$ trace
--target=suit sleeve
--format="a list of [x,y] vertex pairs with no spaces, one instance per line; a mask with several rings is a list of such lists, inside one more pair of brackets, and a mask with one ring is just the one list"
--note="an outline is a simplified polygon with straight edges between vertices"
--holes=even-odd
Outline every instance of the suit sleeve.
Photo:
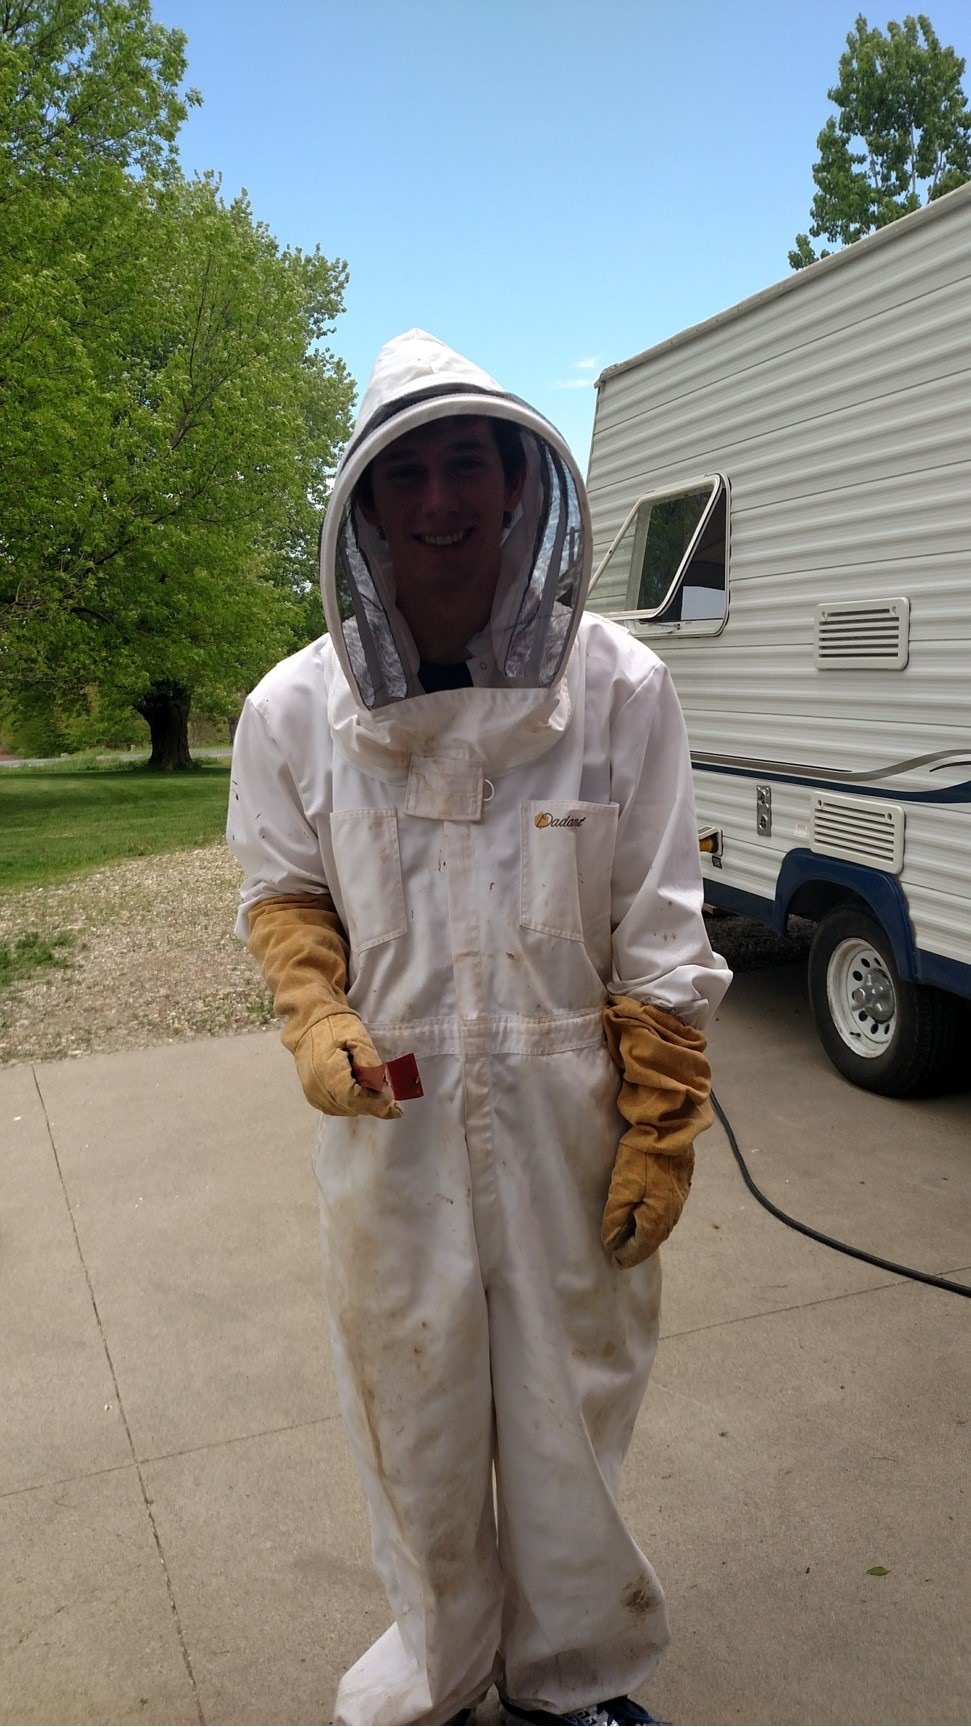
[[666,1010],[688,1025],[703,1028],[729,986],[732,973],[710,945],[702,912],[703,891],[689,749],[683,716],[669,672],[662,662],[656,660],[626,699],[613,721],[611,749],[613,795],[620,808],[612,882],[613,970],[610,992]]
[[264,708],[252,695],[246,701],[235,735],[226,833],[229,846],[245,874],[235,932],[244,942],[248,938],[250,909],[261,900],[328,893],[317,831],[305,813],[295,779],[283,751],[274,736]]

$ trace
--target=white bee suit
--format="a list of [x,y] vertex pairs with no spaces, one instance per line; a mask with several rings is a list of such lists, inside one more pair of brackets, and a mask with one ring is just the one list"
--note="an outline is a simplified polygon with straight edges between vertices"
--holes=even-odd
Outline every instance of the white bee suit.
[[[245,936],[249,906],[268,898],[329,890],[350,940],[348,997],[384,1061],[414,1050],[426,1093],[396,1120],[322,1117],[316,1154],[325,1278],[342,1411],[369,1502],[374,1554],[396,1622],[342,1679],[334,1719],[346,1723],[442,1721],[480,1696],[494,1676],[514,1699],[556,1711],[634,1690],[645,1682],[669,1638],[662,1589],[616,1509],[620,1470],[657,1346],[660,1278],[657,1255],[632,1270],[616,1270],[600,1245],[600,1218],[623,1121],[601,1019],[608,989],[659,1005],[700,1027],[730,978],[706,940],[689,760],[680,710],[664,665],[624,632],[581,609],[590,571],[584,488],[566,448],[545,421],[435,339],[414,331],[383,350],[328,509],[321,554],[328,635],[275,668],[250,696],[237,732],[228,838],[246,873],[238,931]],[[351,491],[376,452],[416,423],[461,413],[505,417],[523,428],[530,478],[507,533],[492,623],[471,646],[472,687],[420,694],[417,657],[378,535],[360,518]]]

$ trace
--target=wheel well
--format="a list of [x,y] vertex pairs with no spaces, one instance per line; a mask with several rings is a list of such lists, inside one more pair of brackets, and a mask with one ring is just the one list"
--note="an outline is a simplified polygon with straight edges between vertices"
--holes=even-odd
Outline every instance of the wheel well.
[[797,916],[816,922],[838,905],[854,904],[873,915],[873,909],[865,898],[839,883],[823,881],[811,881],[802,883],[795,891],[786,908],[787,916]]
[[907,901],[899,880],[890,874],[838,859],[821,858],[807,850],[798,848],[787,854],[780,870],[776,888],[776,927],[782,929],[790,916],[800,916],[816,922],[840,907],[854,908],[876,919],[891,943],[895,962],[903,980],[916,981],[916,954]]

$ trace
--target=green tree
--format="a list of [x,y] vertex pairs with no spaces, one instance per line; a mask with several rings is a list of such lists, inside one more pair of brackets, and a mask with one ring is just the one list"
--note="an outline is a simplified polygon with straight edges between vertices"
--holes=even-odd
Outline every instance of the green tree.
[[827,94],[838,110],[817,137],[819,157],[812,171],[818,189],[812,201],[809,234],[799,234],[788,258],[795,270],[831,254],[814,251],[809,236],[848,244],[960,186],[971,177],[971,113],[961,85],[966,62],[952,48],[942,46],[926,14],[888,23],[886,35],[859,15],[839,64],[839,81]]
[[136,203],[129,195],[135,174],[146,187],[174,173],[174,138],[194,93],[182,98],[178,86],[185,73],[184,36],[153,25],[148,0],[9,0],[0,10],[0,644],[4,687],[9,691],[17,668],[10,650],[9,626],[28,603],[40,567],[58,564],[76,504],[75,477],[90,437],[103,417],[97,347],[113,308],[124,296],[130,275],[124,226]]
[[[36,706],[39,693],[61,713],[83,708],[93,687],[135,707],[150,725],[154,766],[190,766],[186,720],[193,701],[210,715],[229,714],[267,665],[294,645],[313,579],[312,542],[329,472],[348,427],[353,382],[323,344],[341,307],[347,267],[319,255],[281,249],[242,196],[226,204],[215,176],[184,180],[169,147],[186,106],[174,90],[185,64],[179,32],[158,33],[142,0],[41,0],[19,9],[20,34],[5,62],[21,82],[0,81],[10,151],[6,190],[14,217],[0,242],[0,667],[10,702]],[[90,100],[72,95],[84,63],[90,67]],[[88,129],[74,150],[74,110]],[[113,93],[96,119],[98,95],[106,82]],[[66,12],[75,34],[52,30]],[[121,101],[130,68],[130,100]]]

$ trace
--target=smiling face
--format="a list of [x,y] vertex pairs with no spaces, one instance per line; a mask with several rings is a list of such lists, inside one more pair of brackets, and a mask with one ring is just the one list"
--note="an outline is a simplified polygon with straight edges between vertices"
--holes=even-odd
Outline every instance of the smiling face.
[[375,457],[368,472],[369,485],[358,502],[364,516],[384,534],[393,566],[398,602],[424,659],[463,660],[468,641],[489,621],[498,577],[504,516],[518,505],[525,481],[525,469],[507,475],[490,418],[483,416],[462,416],[439,419],[403,435]]

